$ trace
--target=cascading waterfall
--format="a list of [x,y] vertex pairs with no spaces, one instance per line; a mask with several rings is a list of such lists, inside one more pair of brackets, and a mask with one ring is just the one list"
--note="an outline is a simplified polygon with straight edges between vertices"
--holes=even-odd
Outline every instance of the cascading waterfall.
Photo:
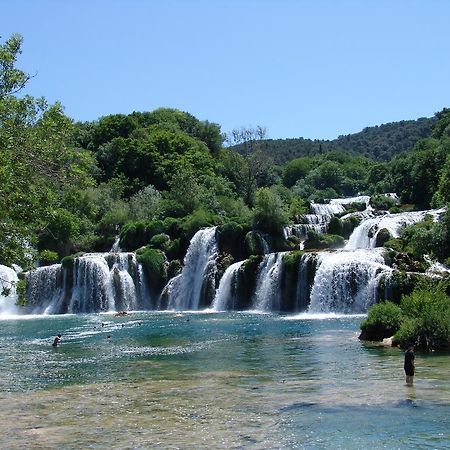
[[342,204],[336,203],[338,204],[332,203],[334,204],[327,204],[311,203],[311,209],[313,213],[314,214],[322,216],[331,216],[345,212],[345,208]]
[[26,280],[26,297],[33,313],[56,314],[64,312],[64,302],[66,295],[66,278],[65,273],[60,264],[55,264],[48,266],[41,267],[32,271],[26,272],[25,276]]
[[[159,294],[148,289],[145,273],[135,254],[120,252],[118,238],[109,253],[92,253],[74,258],[70,268],[63,268],[60,264],[44,267],[25,273],[27,307],[25,312],[52,314],[145,309],[194,310],[208,306],[217,311],[249,308],[260,311],[304,311],[357,313],[366,312],[368,307],[376,301],[381,289],[391,289],[389,280],[393,270],[384,263],[382,249],[374,249],[379,231],[385,229],[394,237],[398,237],[405,226],[423,220],[428,213],[436,221],[445,209],[375,216],[366,195],[347,199],[334,199],[328,204],[311,204],[312,213],[299,218],[302,223],[285,227],[285,237],[296,236],[302,241],[306,239],[309,230],[325,233],[332,215],[344,212],[346,205],[353,203],[366,203],[366,210],[345,214],[342,219],[356,215],[362,220],[350,237],[345,250],[335,251],[305,252],[287,260],[287,270],[283,270],[283,253],[270,253],[266,244],[263,256],[254,257],[242,270],[243,260],[230,265],[224,273],[216,290],[218,245],[216,241],[216,226],[198,231],[191,240],[181,273],[168,282],[157,304],[150,296]],[[15,312],[16,295],[14,289],[4,289],[0,298],[0,312]],[[15,288],[17,276],[14,270],[0,266],[0,284],[5,287],[2,279]],[[264,244],[264,236],[260,235]]]
[[315,253],[304,253],[301,258],[299,263],[298,274],[296,289],[296,310],[301,311],[306,310],[309,304],[310,292],[312,287],[310,281],[309,282],[310,275],[314,270],[315,272],[317,257]]
[[236,297],[236,291],[238,272],[244,261],[240,261],[229,266],[224,273],[221,279],[213,302],[211,308],[216,311],[231,310],[236,309],[234,308]]
[[317,268],[312,289],[309,310],[311,312],[331,312],[354,313],[364,313],[376,300],[376,291],[380,277],[391,272],[391,268],[384,264],[384,259],[381,250],[365,250],[325,252],[318,255]]
[[26,273],[26,296],[29,307],[33,313],[55,314],[70,313],[83,313],[109,311],[144,309],[150,309],[151,302],[142,267],[137,261],[134,253],[90,253],[73,259],[73,269],[63,269],[61,264],[42,267]]
[[216,227],[209,227],[211,228],[201,229],[193,236],[184,260],[184,265],[180,275],[172,279],[166,289],[168,297],[168,309],[179,310],[197,310],[202,302],[202,296],[207,282],[214,275],[215,265],[215,260],[218,250],[216,239]]
[[17,314],[17,308],[16,304],[17,298],[16,290],[18,279],[16,271],[4,265],[0,265],[0,314]]
[[366,207],[369,206],[370,198],[370,196],[364,195],[362,196],[350,197],[338,199],[334,199],[330,200],[330,204],[333,205],[349,205],[353,203],[365,203]]
[[350,250],[369,248],[375,248],[376,244],[377,236],[380,230],[387,229],[393,238],[397,238],[401,235],[401,230],[408,225],[414,224],[425,219],[425,215],[430,215],[434,220],[438,220],[439,216],[444,213],[445,209],[400,213],[396,214],[387,214],[363,220],[355,229],[351,235],[345,249]]
[[278,253],[273,253],[265,256],[262,261],[259,268],[254,297],[252,303],[252,310],[267,311],[279,310],[281,297],[280,288],[282,264],[282,257],[287,252],[282,252]]

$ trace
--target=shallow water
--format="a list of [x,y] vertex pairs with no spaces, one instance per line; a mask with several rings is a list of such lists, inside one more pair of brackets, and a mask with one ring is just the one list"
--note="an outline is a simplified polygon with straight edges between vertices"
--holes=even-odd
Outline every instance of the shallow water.
[[[0,362],[2,369],[0,380],[0,448],[14,449],[33,448],[95,449],[200,448],[248,448],[363,449],[450,448],[450,355],[416,355],[417,372],[414,388],[404,384],[402,351],[395,349],[365,346],[357,338],[361,317],[332,316],[288,316],[240,313],[174,313],[136,312],[124,317],[108,315],[83,315],[53,316],[0,320]],[[62,345],[56,350],[50,345],[57,332],[63,335]]]

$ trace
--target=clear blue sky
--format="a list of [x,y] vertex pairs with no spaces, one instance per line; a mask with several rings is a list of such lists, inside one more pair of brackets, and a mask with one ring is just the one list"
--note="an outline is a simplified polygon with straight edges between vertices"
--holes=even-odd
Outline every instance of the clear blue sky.
[[399,120],[429,117],[450,103],[450,0],[179,0],[15,0],[2,2],[0,13],[0,34],[3,40],[13,32],[21,33],[25,39],[19,67],[37,76],[29,83],[28,93],[64,104],[67,115],[77,120],[93,120],[107,114],[151,110],[162,106],[183,109],[202,119],[219,123],[225,132],[240,126],[266,125],[270,138],[301,137],[328,138],[359,131],[364,127]]

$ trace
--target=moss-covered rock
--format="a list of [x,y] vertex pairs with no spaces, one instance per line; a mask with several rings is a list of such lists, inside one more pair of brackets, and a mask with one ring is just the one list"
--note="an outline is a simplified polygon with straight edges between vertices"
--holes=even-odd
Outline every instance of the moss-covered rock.
[[327,228],[328,233],[331,234],[343,236],[343,225],[342,220],[337,217],[333,216],[331,218]]
[[282,297],[281,310],[291,312],[296,310],[296,304],[298,275],[301,259],[304,254],[304,252],[300,250],[296,250],[285,254],[282,259],[283,266],[282,271],[281,288],[282,292],[281,299]]
[[167,273],[168,265],[164,253],[160,250],[149,248],[141,248],[136,252],[137,260],[143,265],[150,287],[154,291],[159,291],[166,283],[168,278]]
[[346,239],[348,239],[355,228],[360,224],[361,220],[362,219],[356,216],[352,216],[342,220],[342,233],[341,235]]
[[221,251],[216,259],[216,268],[217,270],[215,275],[216,279],[216,284],[218,285],[224,273],[229,266],[235,262],[235,261],[232,255]]
[[342,236],[327,234],[321,234],[312,230],[308,232],[308,239],[304,242],[304,250],[319,249],[328,249],[326,248],[334,249],[341,248],[345,245],[344,239]]
[[390,233],[386,228],[383,228],[379,230],[376,236],[375,242],[375,246],[377,247],[381,247],[392,238],[391,234]]
[[250,256],[253,255],[263,255],[265,252],[265,243],[264,239],[260,233],[255,231],[251,231],[246,234],[244,239],[245,247],[246,254]]
[[261,264],[263,257],[259,255],[252,255],[242,264],[238,273],[235,308],[241,310],[247,309],[251,306],[250,303],[255,290],[259,266]]
[[168,265],[167,273],[168,279],[170,279],[176,276],[181,273],[182,267],[180,260],[176,259],[175,260],[171,260]]

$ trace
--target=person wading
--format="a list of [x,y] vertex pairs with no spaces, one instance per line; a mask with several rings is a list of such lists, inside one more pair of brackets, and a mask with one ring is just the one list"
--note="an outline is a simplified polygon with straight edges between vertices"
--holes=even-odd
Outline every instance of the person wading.
[[410,344],[405,352],[404,367],[406,378],[406,384],[408,385],[412,385],[413,383],[414,374],[415,368],[414,362],[415,358],[414,351],[414,346]]

